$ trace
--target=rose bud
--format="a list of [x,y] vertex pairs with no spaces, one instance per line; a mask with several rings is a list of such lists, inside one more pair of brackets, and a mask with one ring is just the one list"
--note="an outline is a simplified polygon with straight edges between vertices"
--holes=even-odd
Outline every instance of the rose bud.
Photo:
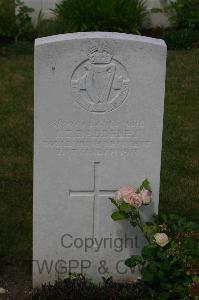
[[152,199],[152,192],[144,188],[143,188],[140,193],[141,199],[142,199],[142,203],[146,205],[150,204],[150,203]]

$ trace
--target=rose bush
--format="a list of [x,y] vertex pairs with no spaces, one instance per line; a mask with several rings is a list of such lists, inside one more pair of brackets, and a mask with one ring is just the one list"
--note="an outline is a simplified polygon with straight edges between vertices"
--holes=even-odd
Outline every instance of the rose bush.
[[158,300],[169,300],[178,299],[182,300],[195,299],[199,299],[199,242],[199,230],[198,225],[192,222],[188,222],[185,218],[174,215],[153,216],[153,222],[143,222],[140,213],[140,208],[149,205],[152,201],[152,191],[148,180],[145,180],[137,190],[131,186],[120,188],[116,193],[115,198],[110,198],[111,202],[115,205],[117,209],[111,216],[114,221],[121,220],[128,220],[130,224],[134,227],[138,226],[146,240],[148,244],[142,250],[140,255],[134,255],[126,260],[126,266],[133,268],[139,265],[141,270],[142,280],[150,286],[154,291]]

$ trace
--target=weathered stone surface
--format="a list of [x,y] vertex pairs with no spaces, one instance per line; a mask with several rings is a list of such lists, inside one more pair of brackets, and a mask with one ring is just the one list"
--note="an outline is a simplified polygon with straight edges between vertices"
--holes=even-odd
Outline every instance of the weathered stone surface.
[[[121,261],[133,254],[139,253],[143,243],[141,236],[124,222],[113,222],[110,216],[114,208],[108,199],[121,186],[131,184],[137,187],[146,177],[150,180],[154,196],[153,206],[147,208],[143,213],[146,220],[152,211],[158,210],[164,98],[166,52],[165,42],[160,40],[124,34],[95,32],[60,35],[36,40],[35,51],[35,129],[34,152],[34,225],[33,264],[34,286],[39,285],[43,282],[66,276],[66,272],[84,272],[97,281],[103,276],[112,276],[116,279],[125,280],[133,276]],[[133,239],[127,241],[126,237]],[[104,268],[103,260],[106,264]]]

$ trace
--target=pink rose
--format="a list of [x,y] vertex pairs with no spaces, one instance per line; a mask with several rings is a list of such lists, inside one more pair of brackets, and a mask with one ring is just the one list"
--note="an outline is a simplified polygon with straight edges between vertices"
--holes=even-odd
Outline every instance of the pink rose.
[[127,203],[128,203],[133,206],[137,208],[141,206],[142,202],[140,195],[138,195],[133,187],[127,186],[128,187],[123,187],[121,188],[116,192],[115,199],[118,202],[122,200]]
[[150,203],[152,199],[152,192],[144,188],[143,188],[140,193],[140,194],[142,201],[143,204],[150,204]]
[[123,187],[119,189],[116,193],[115,198],[116,202],[117,201],[123,200],[121,199],[124,198],[129,199],[135,191],[134,188],[133,188],[129,186],[125,186],[127,187]]
[[142,204],[142,200],[140,196],[140,195],[135,192],[128,198],[124,197],[124,201],[127,203],[128,203],[136,208],[139,208]]

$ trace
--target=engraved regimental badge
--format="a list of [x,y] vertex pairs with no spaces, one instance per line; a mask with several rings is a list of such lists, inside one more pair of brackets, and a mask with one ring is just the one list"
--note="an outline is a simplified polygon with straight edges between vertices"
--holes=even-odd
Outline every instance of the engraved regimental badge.
[[104,45],[99,47],[93,46],[89,49],[87,53],[88,59],[80,63],[74,71],[72,75],[71,82],[72,89],[75,95],[75,100],[81,107],[90,112],[109,112],[115,109],[121,105],[127,97],[129,89],[129,83],[128,74],[126,69],[118,60],[114,59],[112,50]]

